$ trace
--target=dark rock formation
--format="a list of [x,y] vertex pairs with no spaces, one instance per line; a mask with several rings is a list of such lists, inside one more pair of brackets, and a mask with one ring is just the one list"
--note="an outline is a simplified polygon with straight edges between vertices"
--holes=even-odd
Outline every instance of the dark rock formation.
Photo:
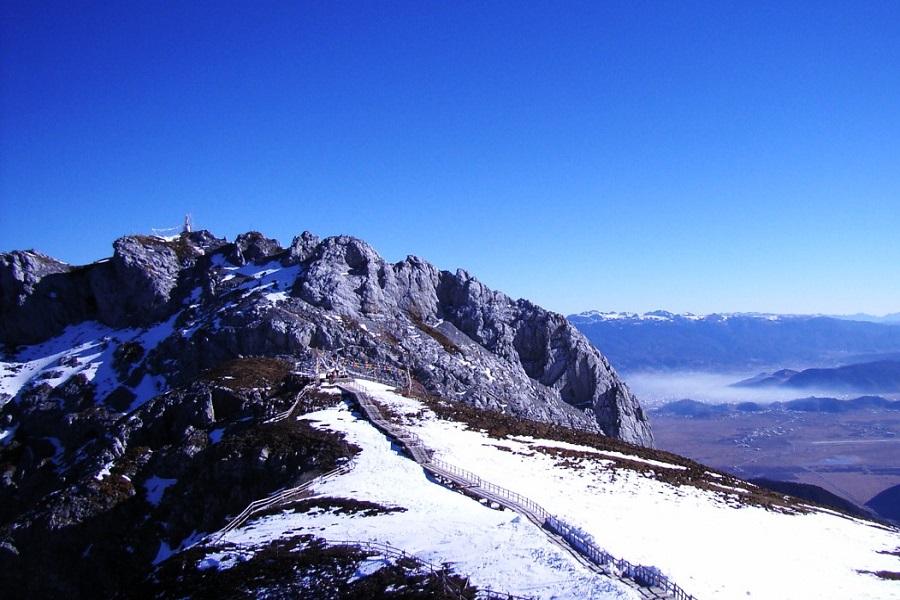
[[98,317],[101,321],[114,327],[125,327],[131,325],[146,325],[162,319],[167,315],[171,294],[176,286],[181,265],[177,254],[170,244],[158,239],[132,236],[121,238],[114,243],[114,254],[111,260],[101,264],[92,270],[91,287],[97,303]]
[[262,259],[280,253],[282,249],[277,240],[267,238],[262,234],[258,232],[249,232],[240,235],[236,238],[229,256],[230,261],[237,265],[242,265]]
[[[198,531],[214,531],[251,501],[330,470],[357,452],[338,435],[292,419],[270,424],[266,420],[291,406],[308,381],[295,369],[316,357],[331,361],[357,359],[393,365],[416,390],[521,417],[583,429],[650,446],[650,428],[637,402],[600,353],[561,316],[487,288],[466,271],[445,272],[414,256],[390,265],[363,241],[350,237],[319,238],[304,232],[285,249],[256,231],[239,236],[232,244],[201,231],[170,239],[132,235],[115,241],[112,258],[75,268],[33,251],[0,254],[0,342],[6,345],[0,380],[15,396],[0,396],[0,588],[35,597],[110,598],[138,584],[154,563]],[[339,401],[335,395],[304,399],[316,406]]]
[[[596,430],[637,444],[652,445],[649,425],[633,395],[598,351],[560,315],[489,289],[466,271],[444,272],[414,256],[395,264],[386,263],[366,242],[345,235],[321,240],[307,232],[294,239],[287,251],[257,231],[240,235],[232,245],[202,232],[183,235],[175,241],[133,235],[116,241],[112,259],[89,266],[87,277],[77,277],[65,266],[41,255],[22,253],[2,256],[3,297],[5,310],[2,340],[9,344],[33,342],[59,330],[62,325],[92,318],[112,327],[144,327],[178,313],[178,320],[192,335],[171,335],[135,372],[160,372],[173,381],[186,381],[201,370],[234,356],[284,354],[305,357],[311,349],[341,351],[344,356],[368,357],[408,368],[428,391],[530,418]],[[46,307],[48,299],[36,293],[50,276],[58,278],[55,303],[76,308],[56,313],[51,326],[33,323],[27,316]],[[279,275],[251,267],[268,261],[283,265]],[[203,295],[186,309],[187,297],[198,287]],[[173,356],[180,357],[178,369],[166,365]],[[123,391],[118,392],[117,406],[125,406]]]
[[183,279],[200,258],[226,244],[205,231],[184,234],[175,240],[146,236],[126,236],[115,241],[113,257],[83,267],[73,267],[34,251],[0,252],[0,342],[10,346],[36,343],[61,332],[64,327],[87,320],[95,320],[113,327],[145,326],[163,319],[174,311],[177,290]]
[[10,343],[26,343],[42,340],[56,333],[66,324],[84,319],[87,314],[78,290],[80,286],[77,275],[65,277],[73,269],[69,265],[35,251],[16,251],[0,255],[0,333],[0,340]]
[[268,418],[292,405],[305,383],[288,374],[292,363],[271,359],[244,359],[230,362],[183,387],[177,387],[150,400],[125,416],[114,407],[94,402],[92,386],[82,374],[55,388],[45,383],[22,391],[4,410],[18,425],[13,441],[0,446],[0,544],[0,581],[6,597],[41,597],[100,598],[142,595],[135,591],[153,561],[165,548],[175,548],[195,531],[217,530],[250,502],[283,487],[297,485],[337,466],[359,451],[333,432],[321,431],[295,419],[266,424]]

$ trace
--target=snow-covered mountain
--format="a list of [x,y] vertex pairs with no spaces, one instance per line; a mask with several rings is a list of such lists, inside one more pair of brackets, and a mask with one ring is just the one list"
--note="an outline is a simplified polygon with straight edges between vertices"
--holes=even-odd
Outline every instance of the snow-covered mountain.
[[[356,380],[397,428],[433,452],[429,460],[454,467],[483,482],[475,490],[433,477],[372,424],[354,396],[327,385],[319,393],[328,394],[317,410],[295,416],[321,430],[339,433],[360,451],[349,461],[349,470],[315,483],[305,498],[292,500],[254,516],[224,535],[213,534],[165,562],[159,578],[168,585],[198,587],[207,579],[239,568],[244,576],[260,563],[273,545],[290,543],[305,535],[324,540],[364,540],[398,547],[429,563],[449,565],[471,585],[505,594],[539,598],[616,598],[673,597],[661,592],[646,592],[613,568],[604,573],[588,567],[552,536],[519,513],[478,497],[491,484],[522,495],[579,530],[584,538],[618,558],[653,567],[695,598],[900,598],[900,589],[892,582],[872,574],[900,568],[899,531],[792,500],[673,455],[613,442],[606,438],[470,410],[440,400],[409,397],[384,384]],[[348,582],[395,568],[394,558],[376,550],[346,571]]]
[[693,321],[725,321],[735,318],[759,319],[773,321],[795,318],[811,318],[807,315],[790,315],[770,313],[721,313],[697,314],[689,312],[681,313],[674,313],[663,310],[656,310],[643,313],[624,312],[592,310],[569,316],[570,321],[581,323],[587,323],[608,321],[631,322],[662,322]]
[[889,578],[900,570],[899,531],[806,505],[653,448],[649,424],[638,401],[600,353],[563,317],[486,288],[468,273],[440,271],[415,256],[389,265],[361,240],[300,235],[287,250],[256,232],[240,236],[232,244],[201,231],[168,240],[133,235],[116,241],[112,259],[75,268],[33,251],[0,255],[0,339],[7,346],[0,360],[0,585],[5,597],[579,598],[900,597]]
[[802,368],[813,366],[836,366],[842,364],[896,358],[900,349],[900,327],[895,323],[875,323],[818,315],[793,315],[758,313],[677,314],[660,310],[641,314],[633,313],[590,311],[567,317],[571,322],[620,369],[627,371],[656,370],[683,370],[741,372],[757,369]]
[[141,581],[154,561],[205,532],[215,531],[251,501],[284,487],[293,487],[339,465],[355,451],[337,435],[324,434],[301,422],[266,422],[291,406],[308,382],[295,369],[350,361],[373,362],[399,369],[418,392],[540,421],[561,424],[652,446],[652,434],[639,403],[601,354],[562,316],[487,288],[465,271],[445,272],[414,256],[390,265],[362,240],[343,236],[321,240],[306,232],[286,248],[258,233],[243,234],[231,243],[202,231],[167,239],[132,235],[115,241],[113,257],[89,265],[73,267],[33,250],[0,254],[0,465],[0,590],[25,590],[38,597],[108,597]]

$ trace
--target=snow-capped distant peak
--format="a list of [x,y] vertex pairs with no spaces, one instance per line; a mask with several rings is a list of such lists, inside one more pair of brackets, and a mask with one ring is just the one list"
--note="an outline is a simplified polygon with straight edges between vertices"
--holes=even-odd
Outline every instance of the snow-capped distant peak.
[[749,318],[762,320],[775,321],[781,320],[787,317],[794,317],[798,315],[785,315],[770,313],[757,313],[753,312],[741,313],[723,313],[697,314],[689,312],[675,313],[663,310],[656,310],[643,313],[589,310],[569,317],[575,321],[588,322],[616,321],[643,322],[652,321],[660,322],[684,320],[689,321],[725,321],[735,318]]

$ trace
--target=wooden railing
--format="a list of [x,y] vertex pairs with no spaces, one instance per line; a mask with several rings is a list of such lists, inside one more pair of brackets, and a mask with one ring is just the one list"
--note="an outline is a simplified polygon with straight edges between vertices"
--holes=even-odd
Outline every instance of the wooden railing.
[[221,530],[217,540],[221,540],[224,535],[243,524],[247,520],[256,514],[297,499],[302,496],[312,485],[320,483],[328,479],[348,472],[352,467],[352,463],[348,462],[316,478],[298,486],[279,491],[267,497],[252,502],[240,513],[235,517]]
[[296,409],[303,398],[306,394],[309,388],[304,388],[298,393],[294,402],[288,409],[265,421],[267,423],[275,423],[287,419]]
[[[340,382],[341,387],[352,394],[371,422],[384,432],[397,440],[412,457],[428,471],[439,477],[447,477],[466,488],[468,492],[489,500],[496,500],[510,508],[527,515],[563,540],[572,549],[598,567],[609,570],[610,574],[629,579],[643,587],[663,593],[665,597],[677,600],[697,600],[654,567],[633,564],[626,560],[616,558],[597,545],[579,529],[552,515],[538,503],[523,495],[485,480],[476,474],[446,462],[433,458],[433,453],[418,436],[387,420],[362,386],[353,380]],[[371,374],[349,369],[347,373],[365,378],[372,378]]]
[[624,559],[618,559],[598,546],[583,532],[554,516],[549,516],[544,526],[567,540],[571,545],[597,565],[612,567],[623,576],[631,579],[647,587],[654,587],[664,590],[672,595],[676,600],[697,600],[689,594],[654,567],[635,565]]

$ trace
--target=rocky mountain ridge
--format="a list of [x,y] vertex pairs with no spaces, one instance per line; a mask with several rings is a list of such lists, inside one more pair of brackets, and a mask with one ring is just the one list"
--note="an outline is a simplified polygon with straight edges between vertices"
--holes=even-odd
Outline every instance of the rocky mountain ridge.
[[[320,359],[332,363],[345,359],[394,365],[415,394],[463,402],[470,406],[604,434],[649,447],[653,435],[637,401],[600,353],[561,316],[489,289],[465,271],[445,272],[414,256],[390,265],[362,240],[344,236],[323,239],[304,232],[286,248],[256,232],[243,234],[230,243],[207,232],[192,232],[170,239],[131,235],[115,241],[113,257],[86,266],[71,266],[33,250],[0,254],[0,486],[0,587],[19,597],[113,597],[138,584],[151,568],[204,533],[218,529],[250,502],[285,487],[296,486],[336,467],[359,451],[339,435],[324,433],[295,421],[267,422],[299,401],[310,383],[297,373]],[[316,397],[303,396],[303,413],[315,409]]]
[[592,429],[638,444],[652,445],[652,433],[637,401],[603,356],[561,316],[487,288],[466,271],[442,271],[414,256],[390,265],[363,241],[345,235],[321,240],[306,231],[286,248],[256,232],[242,234],[231,244],[204,231],[185,234],[173,240],[132,235],[116,241],[111,259],[75,268],[33,251],[0,254],[0,310],[0,341],[11,347],[43,341],[82,321],[96,321],[112,329],[145,328],[168,319],[182,335],[169,335],[129,371],[136,385],[138,373],[158,375],[173,384],[186,380],[228,358],[249,355],[310,357],[310,350],[337,351],[348,357],[375,359],[410,368],[415,379],[430,393],[464,399],[476,405],[502,409],[521,416]]

